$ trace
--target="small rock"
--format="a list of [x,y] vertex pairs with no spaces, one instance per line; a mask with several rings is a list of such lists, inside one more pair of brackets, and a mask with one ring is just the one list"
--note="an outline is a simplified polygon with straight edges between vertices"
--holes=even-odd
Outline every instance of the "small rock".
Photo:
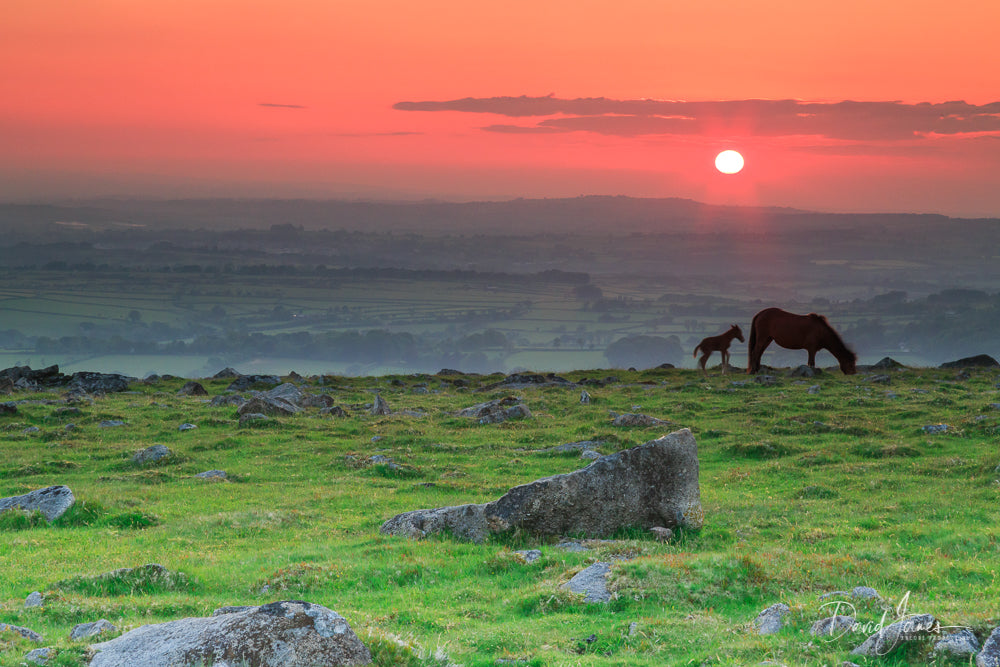
[[222,470],[210,470],[195,474],[196,478],[211,480],[225,480],[227,477],[227,473]]
[[51,652],[53,650],[48,647],[34,649],[25,655],[24,659],[27,663],[41,665],[45,665],[52,656]]
[[584,601],[592,603],[605,603],[611,600],[611,595],[607,589],[606,579],[611,567],[611,563],[603,562],[598,562],[577,573],[571,580],[560,587],[572,592],[584,595]]
[[877,590],[871,587],[863,586],[857,586],[851,590],[851,597],[855,599],[870,600],[882,599]]
[[582,552],[589,551],[589,549],[577,541],[564,541],[566,542],[561,542],[556,545],[556,548],[562,549],[571,552]]
[[923,432],[930,434],[935,434],[946,433],[950,427],[946,424],[942,423],[938,424],[925,425],[922,429]]
[[667,420],[663,420],[643,414],[630,413],[614,416],[612,423],[613,426],[632,427],[671,426],[674,423]]
[[762,611],[751,621],[758,635],[767,635],[774,634],[780,631],[783,626],[783,617],[790,612],[790,608],[785,603],[777,603]]
[[269,421],[271,420],[267,415],[260,413],[246,413],[239,416],[239,424],[241,426],[253,423],[261,423]]
[[888,384],[892,383],[891,382],[891,376],[882,374],[883,375],[875,375],[868,378],[866,380],[871,383]]
[[580,404],[591,404],[591,396],[586,390],[582,390],[580,397]]
[[4,498],[0,498],[0,512],[15,509],[20,509],[26,511],[40,511],[50,523],[64,514],[75,502],[75,498],[68,486],[58,485],[35,490],[23,495]]
[[532,563],[540,559],[542,555],[542,551],[535,549],[537,550],[527,550],[515,551],[515,553],[521,556],[522,560],[526,563]]
[[376,393],[375,399],[370,410],[369,409],[370,414],[377,416],[384,416],[392,414],[392,411],[387,403],[380,394]]
[[940,627],[938,622],[931,614],[923,614],[909,617],[888,626],[870,636],[862,644],[851,651],[852,655],[868,656],[873,657],[887,655],[908,641],[923,639],[937,633]]
[[180,431],[184,431],[196,429],[198,428],[197,425],[189,423],[185,423],[181,425],[180,425],[178,430]]
[[208,395],[207,390],[198,381],[188,381],[177,393],[178,396],[204,396]]
[[822,373],[821,369],[814,368],[807,365],[801,365],[791,370],[786,374],[790,377],[814,377]]
[[18,634],[27,640],[39,643],[43,640],[42,636],[36,632],[27,628],[3,623],[0,623],[0,632],[12,631]]
[[850,616],[836,615],[815,622],[810,629],[810,635],[822,637],[839,637],[853,628],[857,623],[856,619]]
[[650,528],[650,532],[654,535],[659,542],[666,542],[670,540],[673,536],[673,531],[665,527],[658,526]]
[[638,626],[638,622],[631,622],[629,626],[628,633],[628,637],[633,637],[637,634]]
[[753,378],[753,381],[756,383],[765,386],[773,386],[777,384],[777,377],[770,375],[758,375]]
[[78,429],[76,425],[72,423],[71,423],[64,425],[64,430],[68,432],[71,431]]
[[218,395],[214,397],[209,401],[209,405],[213,407],[232,406],[240,407],[247,401],[242,396],[229,394],[231,395]]
[[44,599],[40,592],[35,591],[29,594],[25,600],[24,607],[29,608],[41,607],[43,605]]
[[24,434],[36,433],[40,431],[40,428],[36,426],[30,426],[26,428],[21,432]]
[[320,410],[320,414],[327,415],[336,418],[345,418],[350,416],[342,407],[338,406],[331,406],[333,407],[323,408]]
[[976,637],[969,628],[963,628],[962,629],[944,636],[934,644],[933,651],[934,654],[942,654],[955,657],[966,658],[974,656],[980,651],[980,645]]
[[212,379],[232,379],[240,377],[242,375],[237,371],[231,367],[227,367],[212,376]]
[[812,385],[807,389],[807,393],[810,394],[816,394],[820,393],[821,389],[820,385]]
[[976,657],[976,667],[1000,667],[1000,627],[996,627],[982,645],[982,649]]
[[103,420],[97,425],[101,428],[107,428],[120,427],[125,425],[125,422],[120,420]]
[[595,460],[601,458],[602,454],[596,451],[592,450],[582,450],[580,458],[582,459],[591,460]]
[[139,465],[143,465],[154,462],[159,461],[172,455],[172,451],[163,444],[157,444],[136,452],[131,459],[133,463]]
[[79,624],[72,629],[70,635],[70,639],[74,641],[94,637],[103,633],[111,633],[117,631],[116,627],[105,619],[100,619],[99,621]]
[[80,416],[83,412],[77,407],[62,407],[56,409],[53,414],[60,417],[65,416]]

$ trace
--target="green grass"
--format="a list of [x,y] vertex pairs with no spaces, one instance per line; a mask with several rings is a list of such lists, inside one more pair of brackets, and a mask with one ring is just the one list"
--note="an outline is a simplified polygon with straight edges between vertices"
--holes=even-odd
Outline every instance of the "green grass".
[[[82,650],[67,638],[73,624],[106,618],[121,628],[209,613],[221,606],[304,598],[344,614],[381,665],[493,665],[500,658],[528,665],[746,665],[771,660],[791,665],[834,665],[847,658],[854,638],[834,642],[812,639],[807,630],[821,615],[819,594],[873,585],[893,607],[908,594],[908,611],[934,614],[946,625],[968,625],[982,637],[1000,622],[1000,507],[998,415],[983,407],[999,401],[996,372],[973,371],[971,379],[955,384],[952,371],[913,369],[893,374],[892,399],[860,377],[828,373],[802,384],[784,378],[774,387],[732,385],[746,378],[681,371],[581,371],[564,374],[570,379],[616,375],[620,384],[588,388],[594,402],[581,406],[578,389],[519,389],[535,418],[486,426],[453,415],[457,409],[504,394],[472,391],[499,378],[470,378],[472,388],[457,388],[437,377],[328,378],[323,388],[352,416],[331,420],[314,409],[255,428],[238,428],[234,407],[211,408],[198,397],[177,397],[183,379],[135,385],[132,393],[103,396],[72,418],[53,416],[58,404],[24,403],[17,415],[0,418],[0,497],[54,484],[70,485],[78,504],[54,524],[18,511],[0,515],[0,621],[39,631],[59,653],[53,665],[82,665]],[[602,440],[607,454],[659,437],[664,429],[613,428],[607,411],[647,413],[692,429],[698,442],[705,527],[662,543],[637,530],[581,554],[558,549],[553,542],[516,535],[473,545],[438,536],[421,542],[379,535],[380,524],[400,511],[493,500],[515,484],[583,467],[577,455],[532,452],[576,440]],[[610,581],[615,597],[608,605],[584,604],[558,587],[590,563],[624,554],[631,560],[615,560]],[[745,631],[757,612],[778,601],[792,607],[785,629],[762,638]],[[427,415],[372,417],[362,407],[376,385],[393,409],[422,410]],[[176,455],[156,466],[137,468],[128,461],[135,450],[165,443]],[[0,667],[19,665],[30,644],[0,636]],[[107,572],[159,562],[172,573],[168,580]],[[863,664],[927,664],[925,645],[896,656]],[[43,609],[23,609],[24,596],[37,589],[47,596]],[[203,481],[193,475],[212,468],[228,471],[229,481]],[[525,548],[541,548],[542,559],[527,565],[513,552]],[[882,607],[858,605],[859,620],[878,622]],[[940,422],[954,427],[948,433],[925,434],[921,427]],[[222,394],[229,381],[204,381],[211,395]],[[122,418],[128,426],[102,430],[98,422]],[[59,399],[58,394],[14,395],[8,399]],[[401,467],[368,462],[378,453]],[[410,391],[417,382],[428,383],[428,395]],[[177,432],[185,420],[200,428]]]

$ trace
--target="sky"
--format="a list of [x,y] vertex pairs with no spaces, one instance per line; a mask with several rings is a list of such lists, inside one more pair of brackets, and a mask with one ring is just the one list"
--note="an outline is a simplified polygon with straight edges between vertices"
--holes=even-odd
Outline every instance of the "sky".
[[[503,0],[142,0],[3,0],[0,40],[0,201],[17,201],[106,196],[173,197],[290,197],[469,200],[606,195],[691,198],[712,203],[787,206],[826,211],[930,212],[969,217],[1000,217],[1000,3],[987,0],[809,0]],[[747,162],[740,174],[724,175],[714,169],[714,156],[723,149],[739,150]]]

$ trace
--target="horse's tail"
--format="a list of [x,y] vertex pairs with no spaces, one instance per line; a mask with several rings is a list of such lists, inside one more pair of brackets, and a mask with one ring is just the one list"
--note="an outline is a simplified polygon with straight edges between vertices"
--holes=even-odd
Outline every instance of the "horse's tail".
[[700,349],[701,345],[700,342],[694,349],[692,357],[697,357],[698,351]]

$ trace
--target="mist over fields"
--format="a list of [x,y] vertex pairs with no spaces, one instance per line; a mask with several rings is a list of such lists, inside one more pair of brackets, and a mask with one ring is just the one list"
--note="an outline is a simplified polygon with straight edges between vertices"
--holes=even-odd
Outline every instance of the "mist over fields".
[[[243,372],[368,374],[434,372],[444,367],[473,372],[649,367],[664,363],[692,367],[691,351],[700,339],[737,323],[747,332],[753,313],[767,306],[825,314],[865,364],[888,356],[911,365],[927,366],[975,354],[1000,355],[1000,276],[995,269],[1000,247],[1000,220],[905,214],[823,214],[789,209],[708,206],[684,199],[581,198],[468,203],[419,202],[401,203],[287,200],[99,200],[52,204],[0,204],[0,365],[59,365],[66,370],[117,371],[139,376],[154,372],[198,377],[231,365]],[[764,356],[765,365],[799,365],[806,353],[771,349]],[[746,346],[735,343],[732,364],[745,365]],[[821,351],[818,365],[833,365],[833,356]]]

